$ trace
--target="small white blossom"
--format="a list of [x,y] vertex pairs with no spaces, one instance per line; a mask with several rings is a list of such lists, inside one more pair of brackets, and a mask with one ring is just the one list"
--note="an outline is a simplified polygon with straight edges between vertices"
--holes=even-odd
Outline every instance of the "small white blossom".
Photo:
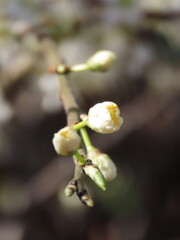
[[96,150],[90,151],[88,154],[88,158],[91,159],[92,162],[98,166],[104,177],[106,181],[112,181],[117,175],[117,169],[115,165],[111,159],[107,154],[99,152],[99,151],[97,148]]
[[70,154],[74,151],[75,151],[79,148],[81,143],[81,139],[77,132],[73,129],[71,127],[67,126],[68,127],[65,127],[56,133],[54,134],[53,143],[55,149],[57,153],[64,156],[68,156]]
[[88,113],[88,117],[87,124],[90,128],[99,133],[105,133],[103,134],[112,133],[119,130],[123,122],[123,120],[120,116],[120,111],[118,107],[115,103],[111,102],[102,102],[104,103],[99,103],[95,105],[91,108],[90,109]]
[[93,55],[93,56],[89,58],[86,64],[87,64],[88,68],[89,69],[93,71],[105,71],[109,70],[109,69],[112,65],[116,59],[116,55],[113,52],[105,50],[101,50],[103,51],[99,51]]

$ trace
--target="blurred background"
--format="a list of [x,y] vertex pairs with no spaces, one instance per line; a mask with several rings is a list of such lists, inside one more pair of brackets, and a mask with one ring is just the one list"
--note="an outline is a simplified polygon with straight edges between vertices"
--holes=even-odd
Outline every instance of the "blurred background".
[[[0,240],[69,240],[73,239],[104,240],[176,240],[180,239],[180,112],[180,0],[48,0],[0,0],[0,7]],[[87,112],[90,107],[97,102],[108,101],[116,102],[120,107],[124,123],[120,131],[106,136],[89,131],[94,145],[111,156],[118,168],[118,177],[108,185],[107,191],[103,192],[95,186],[93,182],[86,179],[88,188],[95,200],[95,207],[90,209],[81,204],[76,197],[68,198],[64,196],[64,188],[73,175],[74,167],[72,159],[57,156],[52,145],[53,134],[66,125],[66,117],[58,96],[58,88],[57,77],[47,72],[47,67],[52,64],[52,52],[54,51],[60,59],[69,65],[83,62],[95,52],[102,49],[113,50],[117,55],[118,61],[108,73],[85,72],[68,75],[76,98],[83,112]]]

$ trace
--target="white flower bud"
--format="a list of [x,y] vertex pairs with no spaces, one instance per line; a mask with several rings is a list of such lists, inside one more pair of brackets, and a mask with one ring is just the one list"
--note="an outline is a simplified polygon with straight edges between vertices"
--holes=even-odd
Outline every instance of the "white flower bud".
[[100,154],[102,155],[99,155],[98,160],[98,164],[99,168],[103,174],[105,179],[107,180],[105,181],[112,181],[117,175],[117,170],[115,165],[111,159],[110,159],[108,155],[104,154]]
[[88,158],[91,159],[92,162],[98,166],[104,177],[106,181],[112,181],[117,175],[117,170],[115,165],[111,159],[107,154],[103,153],[101,153],[97,148],[96,150],[90,151],[88,154]]
[[55,149],[57,153],[61,155],[66,156],[70,155],[73,151],[75,151],[79,148],[81,143],[81,139],[77,132],[73,129],[71,127],[67,126],[68,127],[65,127],[56,133],[54,134],[53,143]]
[[91,57],[90,57],[86,63],[89,70],[96,71],[105,71],[109,70],[109,69],[112,65],[116,59],[116,55],[113,52],[105,50],[101,50],[103,51],[99,51],[96,53]]
[[112,133],[119,130],[123,122],[123,120],[120,116],[120,111],[118,107],[115,103],[111,102],[102,102],[104,103],[99,103],[95,105],[91,108],[90,109],[88,113],[88,119],[87,124],[90,128],[99,133],[107,134],[108,133]]

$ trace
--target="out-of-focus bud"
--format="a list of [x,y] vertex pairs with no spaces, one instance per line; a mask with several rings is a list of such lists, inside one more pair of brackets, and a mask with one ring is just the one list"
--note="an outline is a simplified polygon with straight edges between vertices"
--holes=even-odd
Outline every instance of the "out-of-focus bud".
[[101,172],[95,164],[94,166],[91,162],[90,164],[86,164],[84,168],[85,173],[98,185],[101,189],[106,190],[105,181],[104,177]]
[[68,183],[67,187],[65,189],[65,194],[67,197],[71,197],[77,189],[77,185],[76,187],[77,183],[77,181],[73,181],[69,183]]
[[93,56],[88,59],[86,63],[89,70],[96,71],[105,71],[109,70],[112,65],[115,61],[116,60],[116,56],[113,52],[105,50],[100,51],[96,52]]
[[94,205],[93,199],[91,197],[83,183],[80,179],[77,182],[77,194],[82,203],[83,203],[87,206],[89,207],[93,207]]
[[71,154],[79,148],[81,143],[81,139],[77,132],[71,127],[67,126],[68,127],[65,127],[56,133],[54,134],[53,143],[55,149],[58,154],[65,156],[67,156]]
[[86,195],[82,195],[81,199],[82,203],[83,203],[89,207],[93,207],[94,205],[94,203],[90,195],[86,194],[88,195],[84,194]]
[[117,170],[115,165],[111,159],[107,154],[103,153],[101,153],[98,149],[94,149],[94,150],[88,152],[88,158],[91,159],[92,162],[98,166],[104,177],[106,181],[112,181],[117,175]]
[[117,105],[118,104],[116,104],[112,102],[102,102],[104,103],[99,103],[90,108],[88,114],[88,119],[87,124],[90,128],[99,133],[107,134],[108,133],[112,133],[119,130],[123,122],[123,120],[120,116],[120,111]]

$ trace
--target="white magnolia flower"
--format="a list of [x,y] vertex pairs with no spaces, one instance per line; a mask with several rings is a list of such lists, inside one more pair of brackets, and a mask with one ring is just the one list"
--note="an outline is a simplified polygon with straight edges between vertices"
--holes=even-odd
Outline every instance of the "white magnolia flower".
[[91,159],[92,162],[98,166],[104,177],[106,181],[112,181],[117,175],[117,169],[115,165],[111,159],[107,154],[103,153],[101,153],[97,148],[96,150],[90,151],[88,154],[88,158]]
[[118,107],[115,103],[111,102],[102,102],[104,103],[99,103],[95,105],[91,108],[90,109],[88,113],[88,117],[87,124],[90,128],[99,133],[105,133],[103,134],[112,133],[119,130],[123,122],[123,120],[120,116],[120,111]]
[[112,65],[116,59],[116,55],[113,52],[105,50],[101,50],[103,51],[99,51],[96,53],[91,57],[90,57],[86,63],[89,69],[93,71],[105,71],[109,70],[109,69]]
[[71,127],[67,126],[68,127],[65,127],[56,133],[54,134],[53,143],[55,149],[57,153],[64,156],[68,156],[70,154],[74,151],[75,151],[79,148],[81,143],[81,139],[77,132],[73,129]]

